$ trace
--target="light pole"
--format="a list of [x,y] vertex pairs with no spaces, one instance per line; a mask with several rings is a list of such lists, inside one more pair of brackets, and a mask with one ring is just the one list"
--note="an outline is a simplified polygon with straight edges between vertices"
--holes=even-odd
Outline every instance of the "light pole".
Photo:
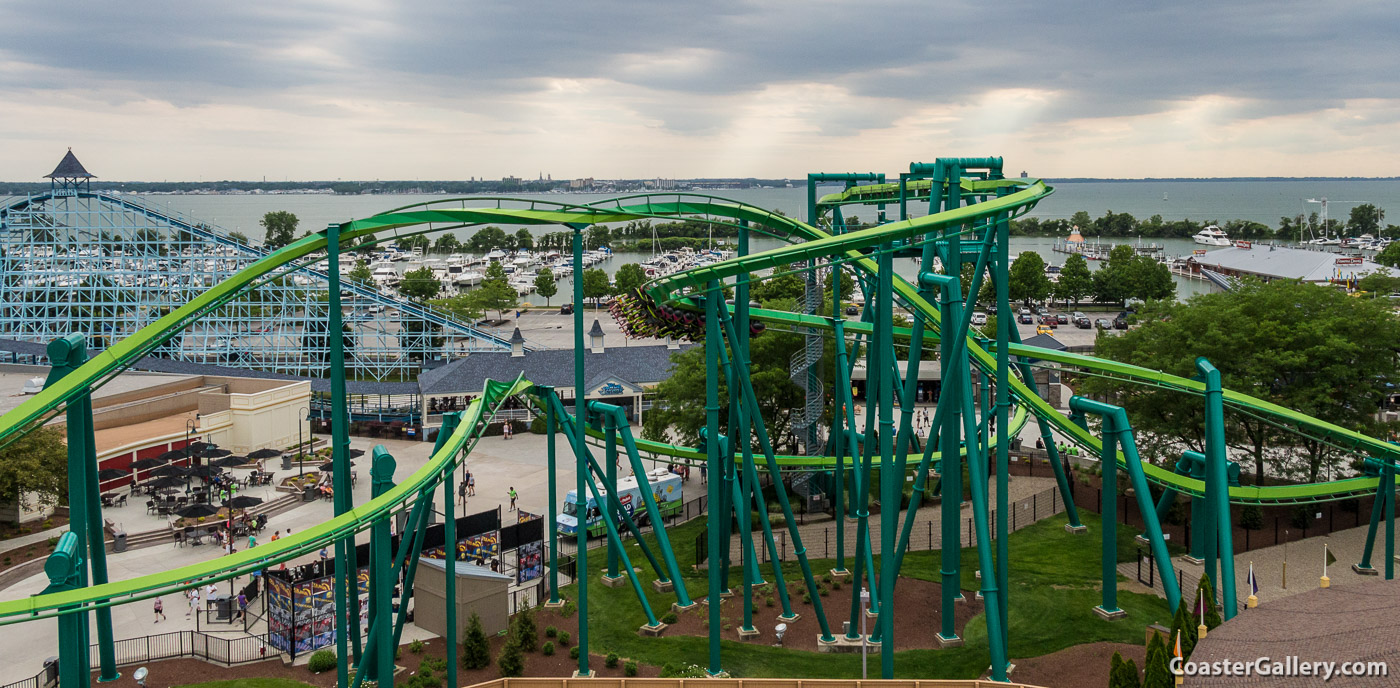
[[298,489],[303,489],[302,481],[304,474],[304,467],[303,463],[304,455],[304,442],[302,438],[302,429],[304,424],[309,421],[309,406],[300,408],[301,416],[298,423],[298,480],[297,485]]
[[868,653],[869,641],[867,633],[867,623],[869,604],[871,597],[869,590],[863,586],[860,593],[860,597],[862,609],[861,614],[862,658],[862,680],[866,680],[868,676]]

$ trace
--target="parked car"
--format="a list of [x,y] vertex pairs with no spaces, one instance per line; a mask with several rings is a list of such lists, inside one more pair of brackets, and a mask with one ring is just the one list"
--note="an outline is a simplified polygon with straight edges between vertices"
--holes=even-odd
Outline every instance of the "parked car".
[[1124,330],[1128,329],[1128,314],[1125,312],[1118,315],[1113,321],[1112,325],[1114,329]]
[[1056,314],[1056,318],[1059,324],[1070,324],[1070,318],[1068,314],[1062,313]]
[[1100,329],[1112,329],[1112,322],[1105,318],[1100,318],[1095,321],[1095,325]]
[[1080,329],[1088,329],[1092,327],[1092,323],[1090,319],[1081,314],[1074,319],[1074,324]]
[[971,317],[971,324],[979,326],[987,324],[988,320],[987,314],[982,312],[974,312]]
[[1049,315],[1049,311],[1047,307],[1043,306],[1040,306],[1035,309],[1036,314],[1043,317],[1044,316]]
[[1042,325],[1052,328],[1057,328],[1059,323],[1057,318],[1053,315],[1046,314],[1040,317],[1039,324]]
[[848,305],[845,310],[845,314],[849,316],[855,316],[859,315],[859,308],[854,305]]
[[1022,324],[1034,324],[1035,320],[1034,316],[1027,310],[1023,310],[1018,317],[1018,322]]
[[1036,332],[1037,335],[1053,336],[1053,330],[1045,325],[1037,325]]
[[1071,320],[1076,322],[1081,319],[1087,319],[1087,316],[1082,312],[1075,311],[1072,315]]

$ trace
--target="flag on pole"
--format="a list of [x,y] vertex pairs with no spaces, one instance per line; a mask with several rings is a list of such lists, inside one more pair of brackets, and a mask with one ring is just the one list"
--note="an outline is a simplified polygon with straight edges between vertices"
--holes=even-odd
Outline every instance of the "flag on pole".
[[1201,624],[1204,625],[1205,621],[1205,611],[1206,609],[1204,601],[1204,589],[1200,589],[1199,594],[1198,607]]
[[1327,543],[1324,543],[1325,555],[1326,567],[1336,563],[1337,560],[1335,556],[1331,553]]
[[1248,582],[1250,589],[1251,595],[1256,595],[1259,590],[1259,587],[1256,579],[1252,562],[1250,562],[1248,577]]
[[1174,656],[1178,658],[1182,658],[1181,641],[1181,632],[1177,632],[1174,647]]

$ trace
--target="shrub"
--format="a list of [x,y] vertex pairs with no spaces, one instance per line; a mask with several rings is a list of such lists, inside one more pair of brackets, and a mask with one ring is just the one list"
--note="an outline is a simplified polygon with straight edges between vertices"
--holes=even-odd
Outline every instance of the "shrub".
[[448,667],[448,663],[446,659],[433,656],[425,656],[420,663],[420,670],[425,670],[435,672],[446,672]]
[[553,641],[547,641],[542,645],[541,650],[542,654],[546,656],[552,656],[555,651],[555,646]]
[[571,634],[566,631],[560,631],[558,635],[559,646],[566,646],[570,644],[571,638]]
[[1246,530],[1259,530],[1263,528],[1263,518],[1261,508],[1255,504],[1249,504],[1242,508],[1240,514],[1240,527]]
[[1313,508],[1308,505],[1300,505],[1295,507],[1290,515],[1289,524],[1295,528],[1302,530],[1307,530],[1313,519]]
[[694,664],[682,665],[677,665],[670,663],[666,663],[662,668],[660,674],[661,678],[706,678],[708,675],[704,668]]
[[837,578],[832,581],[831,586],[832,589],[840,589],[842,586],[842,580],[839,578]]
[[573,600],[566,600],[560,610],[560,615],[567,618],[572,616],[575,612],[577,608]]
[[764,601],[765,606],[770,608],[775,606],[775,599],[771,596],[767,596]]
[[547,626],[544,632],[545,637],[550,638],[556,638],[558,634],[558,630],[556,626],[551,625]]
[[[432,671],[420,670],[420,672],[408,678],[404,683],[400,684],[406,688],[442,688],[444,682],[442,678],[435,675]],[[372,682],[366,680],[363,684],[367,685]]]
[[819,596],[829,596],[829,590],[826,586],[822,586],[818,588]]
[[579,646],[575,646],[570,648],[570,659],[577,660],[579,657]]
[[[425,644],[420,640],[414,640],[409,645],[409,651],[414,654],[420,654],[424,652],[425,648]],[[427,662],[426,658],[423,662]]]
[[673,612],[668,612],[661,617],[661,622],[669,625],[677,622],[678,618],[677,614]]
[[489,644],[478,614],[474,613],[470,617],[461,646],[461,662],[463,667],[467,669],[482,669],[490,664]]
[[525,662],[523,653],[518,643],[514,642],[507,642],[497,659],[497,664],[502,677],[517,677],[523,675]]
[[326,671],[335,670],[337,667],[337,656],[333,651],[327,650],[319,650],[312,655],[308,663],[308,669],[313,673],[320,673]]
[[618,665],[620,658],[615,652],[609,652],[605,658],[605,666],[609,668],[614,668]]
[[628,677],[635,677],[638,673],[638,663],[634,660],[629,660],[624,663],[624,675]]

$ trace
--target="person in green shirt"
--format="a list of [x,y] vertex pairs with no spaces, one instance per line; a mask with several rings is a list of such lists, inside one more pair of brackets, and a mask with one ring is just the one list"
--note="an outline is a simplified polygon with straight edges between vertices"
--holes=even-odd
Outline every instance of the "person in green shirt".
[[516,510],[516,504],[518,495],[512,485],[508,490],[508,494],[510,501],[510,505],[509,510],[512,511]]

